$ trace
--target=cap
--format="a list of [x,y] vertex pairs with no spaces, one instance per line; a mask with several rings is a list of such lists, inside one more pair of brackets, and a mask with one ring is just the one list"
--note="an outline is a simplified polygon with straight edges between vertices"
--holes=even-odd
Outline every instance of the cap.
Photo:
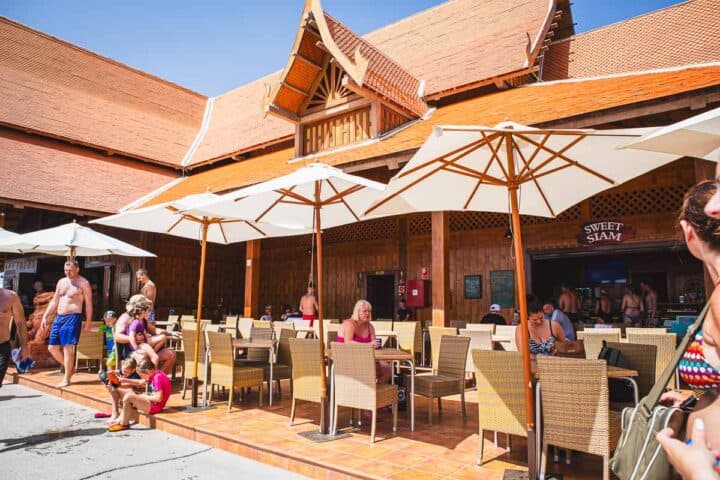
[[130,298],[126,305],[126,311],[130,312],[139,307],[144,308],[148,308],[152,306],[152,302],[145,296],[141,294],[136,294]]
[[103,316],[103,320],[110,318],[116,318],[117,316],[116,312],[112,310],[109,310],[105,312]]
[[501,306],[498,304],[492,304],[490,307],[490,312],[496,313],[501,311]]

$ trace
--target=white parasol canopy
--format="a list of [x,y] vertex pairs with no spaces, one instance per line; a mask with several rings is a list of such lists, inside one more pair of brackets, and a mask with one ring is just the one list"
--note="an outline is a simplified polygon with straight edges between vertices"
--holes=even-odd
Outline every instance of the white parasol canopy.
[[20,235],[19,234],[9,231],[1,227],[0,228],[0,243],[3,242],[16,238]]
[[621,148],[670,153],[682,156],[689,156],[720,162],[720,107],[704,113],[652,131],[640,138],[623,145]]
[[[511,122],[504,122],[494,127],[472,126],[437,126],[415,155],[389,183],[385,193],[367,212],[368,216],[380,216],[407,213],[411,211],[478,211],[511,213],[507,187],[512,184],[518,185],[519,214],[547,217],[555,217],[566,209],[599,192],[615,186],[675,159],[677,155],[641,152],[630,150],[615,150],[618,146],[640,137],[652,129],[592,130],[568,130],[538,129]],[[508,171],[508,137],[513,155],[513,172]]]
[[77,256],[100,256],[109,254],[136,257],[156,257],[153,253],[141,249],[130,244],[91,229],[74,222],[60,226],[19,235],[13,238],[0,241],[0,251],[14,253],[43,253],[69,257],[73,258]]

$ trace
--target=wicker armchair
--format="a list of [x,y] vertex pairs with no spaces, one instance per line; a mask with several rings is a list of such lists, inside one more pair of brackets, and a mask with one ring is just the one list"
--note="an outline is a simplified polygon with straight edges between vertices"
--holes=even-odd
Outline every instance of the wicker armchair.
[[[547,356],[538,356],[537,361],[541,392],[543,421],[542,434],[543,446],[539,478],[543,478],[546,470],[548,447],[552,445],[561,448],[603,456],[603,480],[609,480],[608,462],[610,454],[614,449],[620,434],[620,414],[609,410],[609,399],[606,362],[599,360],[588,360]],[[569,413],[568,408],[572,406],[576,407]]]
[[238,315],[229,315],[224,317],[224,323],[223,323],[226,333],[230,333],[233,338],[237,338],[238,328],[237,330],[238,320]]
[[451,320],[450,322],[450,326],[459,330],[460,329],[466,329],[466,324],[467,326],[468,322],[463,320]]
[[[193,364],[193,359],[195,344],[195,328],[187,330],[183,337],[183,389],[182,398],[185,399],[186,390],[188,389],[188,383],[192,380]],[[198,353],[198,378],[203,381],[205,369],[206,337],[201,332]]]
[[665,328],[647,328],[627,327],[625,330],[625,334],[627,335],[634,334],[632,335],[639,334],[668,334],[668,330]]
[[603,341],[612,342],[620,342],[620,330],[611,328],[599,328],[597,329],[585,329],[583,332],[582,338],[578,337],[578,339],[582,339],[584,343],[585,353],[586,359],[597,359],[601,349]]
[[397,385],[376,384],[376,374],[374,348],[371,344],[341,343],[332,343],[332,350],[334,369],[335,400],[333,422],[333,431],[337,431],[338,411],[339,406],[370,410],[372,415],[370,443],[374,443],[375,439],[377,415],[377,408],[392,405],[393,415],[393,433],[397,428]]
[[293,331],[292,336],[296,336],[294,332],[295,328],[294,324],[291,322],[287,322],[275,321],[272,325],[274,338],[279,340],[282,330],[289,330]]
[[468,323],[465,328],[465,329],[469,330],[478,331],[490,331],[492,335],[494,332],[495,334],[495,324],[472,323]]
[[195,321],[195,316],[193,315],[189,315],[185,314],[180,316],[180,321],[181,323],[185,321]]
[[[608,342],[606,346],[620,350],[629,363],[631,368],[638,372],[638,376],[634,378],[638,386],[638,390],[639,398],[646,396],[654,385],[656,378],[656,365],[657,347],[653,345],[647,345],[634,343]],[[620,405],[612,405],[615,407],[620,407]]]
[[476,330],[462,329],[458,332],[460,336],[470,338],[470,342],[466,362],[466,373],[475,374],[475,366],[473,362],[472,353],[473,350],[493,350],[492,333],[488,330]]
[[[279,339],[278,337],[277,354],[273,366],[273,378],[276,383],[276,389],[278,398],[282,397],[281,388],[281,379],[291,379],[291,360],[289,346],[289,339],[295,336],[295,332],[294,329],[281,329]],[[266,380],[269,380],[269,365],[264,366]]]
[[290,425],[293,425],[296,411],[296,401],[300,400],[320,403],[321,379],[320,373],[323,366],[321,361],[319,340],[315,339],[308,339],[288,338],[288,345],[290,354],[292,381],[292,399],[290,417]]
[[228,388],[228,402],[227,411],[230,412],[235,390],[237,388],[258,387],[259,391],[258,400],[258,406],[262,406],[264,375],[263,368],[239,365],[234,359],[234,354],[231,334],[208,331],[206,333],[212,362],[212,385],[217,385]]
[[481,465],[484,452],[484,430],[497,431],[508,433],[508,446],[510,442],[509,434],[527,437],[525,399],[525,387],[523,373],[522,355],[517,352],[471,350],[475,371],[477,386],[479,429],[480,438],[479,453],[477,464]]
[[246,339],[250,338],[251,332],[253,326],[254,320],[251,318],[243,317],[239,317],[238,320],[237,326],[240,337]]
[[506,337],[510,338],[514,340],[517,327],[516,325],[495,325],[495,335],[500,336]]
[[101,369],[104,356],[104,333],[100,331],[82,331],[75,349],[75,370],[78,370],[78,364],[80,360],[85,360],[89,371],[89,362],[97,360],[98,369]]
[[397,335],[398,348],[413,355],[414,360],[418,354],[422,352],[422,335],[419,321],[403,321],[401,322],[395,322],[394,329]]
[[[263,366],[269,362],[269,353],[268,349],[262,348],[248,348],[246,356],[241,360],[246,363],[256,363]],[[262,328],[253,326],[249,338],[252,341],[272,341],[273,332],[272,328]]]
[[[676,335],[673,333],[649,334],[644,333],[640,334],[634,333],[628,333],[628,342],[633,343],[649,345],[654,345],[657,347],[656,368],[656,374],[655,379],[657,380],[673,357],[676,349]],[[675,375],[673,375],[669,381],[669,385],[674,385],[675,381]]]
[[453,336],[458,335],[457,329],[449,327],[437,327],[429,326],[428,330],[431,346],[431,364],[433,373],[437,373],[437,370],[439,362],[440,341],[441,337],[446,335]]
[[470,338],[453,335],[446,335],[441,337],[438,365],[436,375],[420,375],[415,377],[415,394],[429,398],[428,415],[428,422],[432,426],[432,400],[437,397],[439,414],[442,415],[442,408],[441,397],[451,395],[460,394],[464,421],[467,417],[465,401],[465,376],[466,360]]
[[[192,331],[196,330],[197,325],[196,320],[192,319],[188,320],[181,320],[181,326],[183,331],[188,330],[192,330]],[[211,324],[211,320],[201,319],[200,323],[201,325],[201,331],[208,327],[207,326]]]

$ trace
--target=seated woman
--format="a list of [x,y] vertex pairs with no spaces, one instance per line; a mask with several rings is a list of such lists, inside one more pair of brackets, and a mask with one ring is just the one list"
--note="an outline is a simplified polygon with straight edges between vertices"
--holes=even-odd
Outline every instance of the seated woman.
[[[372,312],[372,306],[367,300],[358,300],[355,304],[351,318],[344,321],[338,333],[336,341],[340,343],[352,342],[359,343],[372,343],[377,348],[374,326],[370,323]],[[389,362],[377,362],[377,371],[378,383],[390,383],[391,367]]]
[[[564,342],[566,338],[562,326],[556,322],[544,319],[544,313],[542,309],[542,305],[536,301],[530,301],[527,306],[528,310],[529,349],[532,357],[539,355],[548,355],[552,353],[555,342]],[[522,337],[520,327],[515,332],[516,340],[516,344],[519,349],[522,344]]]

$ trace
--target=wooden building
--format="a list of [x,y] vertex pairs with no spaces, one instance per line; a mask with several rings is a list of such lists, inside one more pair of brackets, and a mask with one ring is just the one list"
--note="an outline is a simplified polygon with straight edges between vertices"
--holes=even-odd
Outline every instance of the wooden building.
[[[5,19],[0,22],[0,166],[5,181],[0,184],[0,201],[8,230],[25,231],[62,222],[69,215],[90,218],[141,205],[155,204],[203,191],[224,192],[287,173],[309,162],[320,161],[375,180],[386,181],[410,158],[436,124],[494,124],[506,120],[537,126],[607,128],[666,125],[720,105],[720,4],[712,0],[693,0],[576,36],[567,0],[450,1],[360,37],[325,12],[318,0],[306,0],[285,69],[211,99]],[[674,222],[683,194],[691,184],[714,173],[711,162],[685,158],[593,197],[551,219],[523,217],[529,286],[544,299],[564,280],[576,287],[587,286],[589,298],[603,285],[617,296],[625,281],[650,280],[666,303],[703,296],[703,269],[683,248]],[[391,217],[338,227],[325,232],[325,315],[330,318],[348,317],[356,298],[370,298],[378,316],[392,315],[404,281],[420,279],[425,268],[430,275],[434,308],[441,308],[445,321],[479,319],[506,284],[513,266],[506,214],[454,212]],[[257,315],[262,304],[295,304],[309,281],[311,240],[309,236],[274,239],[210,248],[204,303],[218,315],[227,310]],[[118,306],[129,288],[127,274],[143,263],[160,287],[160,308],[191,311],[196,298],[199,244],[171,237],[110,230],[115,234],[156,253],[159,258],[141,262],[107,258],[88,265],[102,270],[102,304]],[[583,226],[598,230],[609,221],[623,223],[626,234],[622,239],[588,238]],[[418,318],[430,319],[431,308],[417,309]],[[512,298],[504,298],[506,316],[512,312]]]

